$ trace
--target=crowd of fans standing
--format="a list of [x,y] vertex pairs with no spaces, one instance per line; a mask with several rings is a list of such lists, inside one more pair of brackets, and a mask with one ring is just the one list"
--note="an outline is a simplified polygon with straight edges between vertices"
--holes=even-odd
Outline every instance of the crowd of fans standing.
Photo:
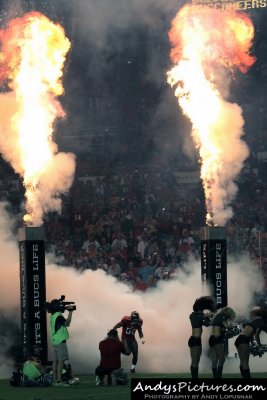
[[[73,266],[82,273],[88,269],[100,269],[124,282],[134,290],[145,290],[150,287],[155,287],[159,280],[171,279],[177,275],[177,271],[181,269],[186,272],[190,260],[200,261],[201,228],[205,225],[205,203],[201,182],[186,185],[178,182],[174,172],[164,164],[150,166],[135,166],[107,168],[98,176],[85,176],[76,174],[73,184],[68,194],[62,196],[62,214],[50,213],[45,216],[44,224],[47,249],[55,255],[55,263],[64,266]],[[266,186],[252,171],[248,171],[241,182],[238,195],[233,204],[234,216],[226,225],[228,257],[237,260],[242,253],[246,253],[254,260],[255,266],[261,268],[267,282],[267,214],[266,210],[267,192]],[[9,193],[14,193],[11,202],[15,208],[16,189],[5,191],[2,186],[1,195],[2,200]],[[20,202],[17,198],[17,213],[24,189],[20,188]]]

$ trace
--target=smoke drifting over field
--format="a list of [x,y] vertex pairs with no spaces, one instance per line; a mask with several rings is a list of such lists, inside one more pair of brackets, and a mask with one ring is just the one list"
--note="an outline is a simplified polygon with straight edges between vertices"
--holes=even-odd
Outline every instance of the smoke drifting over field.
[[[159,138],[161,144],[167,143],[171,148],[173,138],[180,134],[188,149],[191,149],[186,125],[181,119],[178,132],[175,122],[176,102],[167,86],[165,73],[169,67],[168,29],[171,19],[183,3],[176,0],[115,0],[70,0],[28,2],[22,1],[2,1],[1,24],[32,9],[29,4],[35,4],[39,11],[46,12],[49,17],[64,24],[72,45],[65,73],[66,92],[63,99],[68,121],[61,133],[75,135],[100,131],[111,126],[101,117],[95,121],[91,117],[88,101],[98,95],[96,103],[107,97],[112,111],[112,118],[125,116],[121,126],[125,128],[125,120],[131,121],[127,113],[131,107],[134,111],[131,115],[137,115],[140,97],[126,111],[122,107],[127,99],[131,100],[126,88],[134,88],[137,82],[132,76],[140,78],[138,71],[142,70],[142,86],[138,86],[138,94],[142,94],[146,101],[156,98],[158,102],[152,106],[145,102],[147,129],[153,138]],[[202,288],[199,263],[193,263],[187,266],[187,273],[180,272],[175,280],[168,282],[161,282],[157,288],[143,293],[132,293],[128,287],[100,271],[87,271],[81,274],[71,267],[58,267],[54,264],[52,255],[47,254],[46,276],[47,280],[47,301],[57,298],[62,294],[66,295],[66,300],[75,301],[77,306],[70,329],[69,352],[75,373],[93,373],[99,361],[98,343],[104,337],[109,329],[125,315],[136,309],[144,320],[145,345],[139,343],[140,355],[137,370],[141,372],[173,372],[178,374],[189,371],[189,354],[187,343],[190,333],[189,315],[195,298],[207,293],[209,288]],[[15,224],[6,210],[5,204],[1,202],[0,207],[0,355],[0,378],[9,377],[13,367],[12,351],[18,342],[18,332],[20,326],[19,271],[19,255]],[[254,292],[261,288],[261,277],[248,258],[228,264],[229,305],[235,308],[241,315],[246,314]],[[232,370],[238,373],[238,360],[227,360],[224,372]],[[204,353],[201,362],[200,373],[210,371],[210,361]],[[252,359],[251,371],[263,370],[263,359]],[[137,33],[148,41],[142,46],[136,42]],[[123,365],[128,370],[131,363],[130,357],[123,357]],[[124,96],[118,107],[118,87]],[[166,125],[175,136],[167,137]],[[118,74],[120,79],[125,76],[118,86]],[[120,66],[119,75],[116,70],[116,65]],[[159,30],[163,34],[159,42]],[[140,52],[145,59],[137,57]],[[230,351],[234,351],[230,340]],[[164,155],[163,145],[160,149]],[[207,347],[207,341],[202,344]]]
[[[137,309],[144,321],[143,331],[146,342],[143,346],[139,340],[140,357],[138,364],[138,371],[143,372],[175,373],[188,372],[190,363],[187,342],[191,332],[189,317],[194,299],[208,292],[208,288],[203,288],[201,283],[199,262],[188,266],[186,275],[182,271],[174,281],[162,281],[157,288],[144,293],[136,292],[132,293],[126,285],[107,275],[102,271],[87,271],[81,274],[71,267],[59,267],[47,260],[46,273],[46,289],[48,302],[62,294],[66,294],[66,300],[76,302],[77,309],[73,314],[73,320],[69,329],[70,333],[69,348],[71,359],[75,373],[93,373],[99,361],[98,343],[106,336],[108,330],[125,315]],[[0,263],[0,290],[1,348],[0,373],[1,377],[9,377],[13,366],[13,360],[9,354],[11,347],[17,344],[18,337],[17,332],[20,327],[19,272],[19,256],[17,242],[17,238],[10,235],[10,219],[2,203],[0,209],[1,224],[0,239],[1,258]],[[228,266],[228,283],[229,304],[236,309],[239,314],[243,315],[247,313],[252,294],[261,287],[261,277],[246,258]],[[201,363],[201,371],[210,372],[210,361],[206,357],[204,353]],[[225,371],[232,369],[238,372],[238,361],[226,362]],[[252,367],[254,371],[262,369],[262,362],[258,358]],[[131,364],[131,358],[124,356],[123,361],[124,367],[128,370]],[[236,290],[236,281],[242,290]],[[207,341],[203,340],[203,346],[207,348]],[[51,254],[45,258],[51,261]],[[16,332],[14,336],[9,333]],[[230,346],[232,353],[234,349]]]

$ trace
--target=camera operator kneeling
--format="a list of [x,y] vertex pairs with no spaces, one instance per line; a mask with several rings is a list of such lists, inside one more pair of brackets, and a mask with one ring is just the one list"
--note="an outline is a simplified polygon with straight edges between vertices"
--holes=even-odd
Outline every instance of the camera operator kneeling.
[[121,354],[130,355],[130,350],[124,346],[119,338],[118,333],[116,329],[109,330],[106,338],[99,343],[100,357],[101,355],[100,365],[96,368],[95,372],[96,376],[96,385],[106,385],[110,384],[115,385],[126,385],[129,381],[129,377],[128,375],[121,366]]
[[28,357],[30,358],[24,363],[22,372],[24,377],[23,382],[23,386],[51,386],[52,384],[52,375],[50,374],[44,373],[41,366],[38,361],[32,357]]
[[41,348],[35,344],[31,350],[31,352],[27,360],[24,362],[22,370],[23,378],[23,386],[51,386],[53,378],[51,374],[45,372],[41,362],[40,355]]
[[69,360],[67,341],[69,338],[69,333],[67,327],[69,327],[71,322],[72,317],[73,307],[71,306],[66,306],[65,308],[69,313],[67,318],[65,319],[61,312],[62,308],[60,304],[59,300],[53,300],[50,304],[49,312],[51,313],[50,319],[51,337],[54,354],[53,357],[53,366],[54,386],[58,387],[62,386],[66,387],[70,385],[62,380],[62,372],[65,360]]

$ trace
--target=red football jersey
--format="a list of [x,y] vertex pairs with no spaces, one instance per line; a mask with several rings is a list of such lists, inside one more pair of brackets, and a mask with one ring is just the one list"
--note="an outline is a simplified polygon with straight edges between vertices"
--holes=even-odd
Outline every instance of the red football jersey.
[[135,338],[135,333],[137,329],[140,333],[143,322],[144,321],[140,318],[139,317],[139,321],[131,321],[131,317],[129,316],[124,316],[121,321],[122,325],[122,333],[121,337],[123,342],[125,339],[130,340],[134,340]]

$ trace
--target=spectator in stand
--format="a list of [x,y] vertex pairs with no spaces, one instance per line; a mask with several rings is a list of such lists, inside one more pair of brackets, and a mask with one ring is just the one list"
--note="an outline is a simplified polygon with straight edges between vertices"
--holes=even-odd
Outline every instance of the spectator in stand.
[[140,266],[138,274],[142,279],[145,283],[147,283],[150,277],[154,275],[154,269],[149,263],[147,259],[143,259],[140,264]]
[[148,238],[146,234],[142,234],[140,238],[139,236],[140,241],[139,239],[137,247],[137,253],[141,260],[148,256],[148,248],[149,244],[148,242]]
[[171,229],[171,233],[173,240],[175,243],[179,243],[179,242],[181,235],[179,223],[175,222],[172,227]]
[[97,265],[97,269],[101,269],[107,273],[108,271],[108,265],[105,261],[103,257],[99,257],[98,260]]
[[113,224],[111,225],[104,225],[101,234],[102,237],[105,237],[108,244],[109,246],[110,244],[110,253],[111,251],[111,246],[113,239]]
[[250,255],[253,260],[257,261],[258,258],[260,253],[259,242],[259,241],[256,237],[252,236],[249,242],[249,251]]
[[90,245],[88,253],[86,254],[89,260],[94,264],[95,264],[95,261],[97,257],[99,247],[97,248],[94,243],[90,243],[92,244]]
[[172,257],[172,258],[169,264],[168,265],[169,272],[170,276],[174,275],[174,277],[179,269],[180,271],[182,266],[179,262],[178,264],[176,257]]
[[[148,286],[148,283],[144,282],[141,276],[139,275],[134,279],[136,280],[132,281],[132,285],[133,291],[139,291],[143,292],[147,290]],[[149,280],[148,281],[149,283]]]
[[[171,241],[180,248],[175,252],[183,264],[192,257],[200,256],[194,249],[200,244],[199,229],[203,225],[205,205],[201,185],[196,184],[194,188],[185,185],[171,186],[171,192],[162,181],[170,182],[170,175],[158,158],[157,166],[153,166],[153,173],[144,170],[136,174],[131,167],[124,170],[123,165],[119,166],[119,179],[115,178],[117,174],[116,166],[109,161],[103,159],[104,168],[97,167],[95,159],[92,164],[92,154],[83,166],[77,169],[77,175],[70,190],[69,194],[62,196],[62,214],[59,218],[54,212],[47,215],[44,222],[48,233],[48,246],[54,250],[57,257],[57,263],[61,265],[73,265],[77,251],[81,249],[86,237],[90,234],[96,237],[99,243],[103,237],[107,241],[103,246],[103,254],[107,260],[110,256],[117,257],[123,257],[126,263],[136,257],[137,243],[137,236],[144,233],[148,235],[148,257],[152,259],[155,252],[165,257],[164,242]],[[259,256],[253,244],[252,237],[257,236],[258,231],[266,230],[267,222],[266,212],[267,196],[266,184],[261,182],[254,173],[252,178],[248,177],[244,184],[239,184],[239,189],[238,195],[233,205],[234,213],[230,227],[233,231],[229,243],[229,251],[241,253],[250,249],[255,261],[262,264],[267,253],[267,245],[262,245]],[[116,235],[120,230],[125,235],[124,239],[127,243],[127,248],[119,254],[111,254],[111,245]],[[97,184],[83,184],[82,180],[95,182],[95,178],[81,179],[83,172],[89,173],[88,164],[95,177],[103,172],[105,176],[96,179],[104,188],[104,195],[102,189],[96,188]],[[184,229],[188,230],[195,244],[178,243]],[[10,182],[5,185],[3,181],[2,188],[8,193]],[[63,243],[69,239],[73,247],[65,247]],[[184,168],[184,164],[179,166],[177,172]],[[81,166],[81,161],[78,156],[77,161]],[[17,205],[22,202],[17,198]],[[23,196],[22,189],[18,195]],[[186,164],[189,169],[193,166]],[[167,208],[163,212],[162,207]],[[192,232],[196,233],[193,237]]]
[[83,271],[87,269],[92,269],[93,267],[93,263],[91,262],[90,261],[87,256],[86,256],[80,251],[79,251],[74,258],[74,267],[81,271]]
[[164,255],[165,256],[167,261],[170,262],[170,261],[175,255],[176,251],[175,247],[172,242],[171,240],[166,240],[165,244]]
[[127,253],[126,254],[127,247],[127,243],[123,236],[121,232],[118,232],[112,242],[111,249],[113,257],[114,256],[119,256],[126,257]]
[[73,210],[72,221],[72,228],[75,235],[79,236],[84,234],[85,217],[83,208],[77,206],[76,209]]
[[156,265],[158,266],[154,268],[154,276],[157,280],[164,279],[168,277],[169,277],[169,269],[166,264],[165,260],[162,258],[160,258],[160,263]]
[[250,231],[250,238],[257,238],[259,233],[263,231],[263,228],[257,221],[253,226]]
[[123,219],[122,224],[122,232],[126,235],[128,235],[130,231],[133,231],[134,227],[134,221],[131,215],[132,214],[127,214],[125,218]]
[[181,258],[182,263],[187,262],[195,253],[195,243],[194,239],[190,236],[188,229],[184,229],[183,231],[183,235],[179,242],[176,256],[182,257]]
[[92,247],[92,244],[97,251],[100,247],[100,245],[96,238],[92,237],[94,236],[89,236],[88,239],[87,239],[83,242],[82,249],[83,252],[88,255],[92,249],[91,245]]
[[125,272],[130,280],[133,281],[135,280],[138,275],[139,271],[139,267],[135,265],[134,261],[130,260],[126,269]]
[[137,253],[137,246],[138,242],[136,232],[133,230],[131,230],[126,237],[127,241],[128,259],[130,259],[134,257],[136,257]]
[[153,254],[150,260],[150,262],[154,270],[154,271],[159,267],[161,266],[162,257],[160,253],[161,252],[157,252]]
[[195,241],[194,240],[190,234],[189,230],[188,229],[184,229],[183,231],[183,235],[179,242],[179,245],[188,245],[188,247],[189,249],[191,245],[195,245]]
[[154,239],[153,241],[152,239],[148,249],[148,256],[152,261],[152,265],[154,265],[157,254],[159,256],[158,261],[160,260],[160,253],[161,253],[158,241]]
[[86,221],[84,223],[84,229],[89,239],[92,241],[92,239],[91,239],[95,233],[96,224],[97,220],[97,211],[95,210],[93,210],[90,215],[90,217],[87,217]]
[[110,264],[108,268],[107,273],[109,275],[111,275],[118,278],[120,276],[121,272],[121,268],[119,264],[114,257],[111,257],[110,260]]
[[101,236],[100,241],[100,245],[99,249],[98,249],[100,253],[107,257],[110,255],[111,251],[111,245],[107,242],[107,238],[105,236]]
[[150,276],[147,282],[147,289],[151,288],[152,289],[157,287],[157,280],[154,276]]
[[111,227],[113,225],[113,221],[112,220],[109,216],[108,214],[105,214],[97,220],[96,227],[99,231],[103,231],[105,228],[103,227]]
[[97,197],[100,199],[103,199],[105,192],[106,189],[105,186],[104,182],[99,178],[101,177],[97,177],[95,182],[93,183],[93,187]]

